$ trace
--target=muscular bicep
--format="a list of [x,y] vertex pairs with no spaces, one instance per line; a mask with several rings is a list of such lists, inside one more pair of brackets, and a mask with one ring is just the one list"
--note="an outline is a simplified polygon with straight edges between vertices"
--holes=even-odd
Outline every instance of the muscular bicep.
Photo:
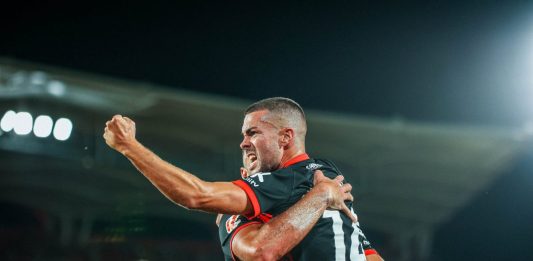
[[241,260],[252,260],[256,257],[257,249],[256,245],[254,241],[259,231],[263,224],[259,223],[245,224],[247,226],[235,232],[234,236],[231,240],[230,245],[231,243],[231,247],[232,254],[239,258]]
[[204,187],[200,190],[203,192],[191,201],[193,201],[192,208],[210,212],[228,214],[240,214],[247,215],[253,212],[251,203],[246,193],[241,188],[230,182],[205,182]]

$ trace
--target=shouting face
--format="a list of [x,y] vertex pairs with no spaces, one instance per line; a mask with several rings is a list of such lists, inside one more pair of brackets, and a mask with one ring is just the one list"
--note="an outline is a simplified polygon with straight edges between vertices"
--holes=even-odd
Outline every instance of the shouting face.
[[248,170],[252,174],[259,172],[266,172],[278,169],[282,158],[283,148],[280,144],[280,129],[266,117],[270,113],[266,110],[258,111],[249,113],[245,116],[242,128],[243,140],[240,145],[243,153],[243,164]]

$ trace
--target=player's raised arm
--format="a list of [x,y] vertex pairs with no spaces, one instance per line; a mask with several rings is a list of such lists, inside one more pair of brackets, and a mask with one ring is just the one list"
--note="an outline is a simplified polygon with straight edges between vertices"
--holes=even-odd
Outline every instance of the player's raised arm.
[[206,211],[215,213],[236,214],[248,214],[252,212],[252,207],[244,191],[230,182],[207,182],[200,179],[194,175],[163,160],[154,153],[145,147],[135,138],[136,128],[135,123],[130,119],[116,114],[111,120],[106,123],[103,137],[108,145],[128,158],[137,169],[162,193],[169,199],[175,203],[186,208]]

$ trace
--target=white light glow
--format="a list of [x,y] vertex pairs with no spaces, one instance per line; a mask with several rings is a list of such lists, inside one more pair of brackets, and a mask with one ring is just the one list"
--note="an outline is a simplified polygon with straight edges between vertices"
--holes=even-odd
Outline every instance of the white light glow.
[[42,138],[48,137],[51,133],[52,132],[53,122],[52,118],[46,115],[39,115],[35,120],[33,128],[33,133],[34,131],[35,136]]
[[64,95],[65,93],[65,84],[59,81],[57,81],[53,80],[55,81],[50,81],[47,86],[47,89],[49,93],[55,96],[59,97]]
[[27,112],[18,112],[15,117],[14,128],[14,132],[19,135],[25,135],[29,134],[32,130],[33,120],[33,118],[31,114]]
[[56,139],[62,141],[66,140],[70,137],[73,125],[72,126],[72,122],[68,119],[65,118],[61,118],[56,121],[53,131],[53,134]]
[[16,113],[14,111],[10,110],[6,112],[0,121],[0,127],[4,132],[8,132],[12,130],[14,128],[15,122]]
[[30,76],[30,82],[35,85],[43,85],[46,81],[47,76],[44,72],[38,71],[34,71]]

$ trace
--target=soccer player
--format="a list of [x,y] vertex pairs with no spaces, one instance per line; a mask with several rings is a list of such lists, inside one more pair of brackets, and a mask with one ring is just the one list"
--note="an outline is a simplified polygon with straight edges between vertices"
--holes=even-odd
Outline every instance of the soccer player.
[[[139,171],[146,177],[170,200],[186,208],[226,214],[242,215],[249,219],[261,218],[279,215],[293,205],[313,187],[313,172],[320,169],[328,178],[334,178],[339,175],[337,168],[329,162],[311,159],[305,152],[305,137],[307,129],[303,111],[297,103],[287,98],[269,98],[253,104],[246,110],[242,128],[243,140],[240,146],[244,155],[250,160],[249,171],[254,174],[245,179],[232,182],[207,182],[161,159],[135,139],[135,124],[131,119],[117,115],[107,122],[104,135],[107,144],[128,158]],[[352,225],[351,214],[346,211],[348,206],[344,205],[341,211],[326,211],[316,225],[302,242],[296,252],[291,252],[292,257],[297,260],[365,260],[364,249],[360,247],[357,226]],[[292,226],[299,226],[298,222],[293,222]],[[284,252],[275,255],[284,256]]]
[[[294,260],[293,254],[281,257],[282,253],[287,253],[298,244],[323,214],[327,206],[323,203],[324,199],[316,192],[323,183],[336,183],[326,177],[318,169],[315,173],[313,189],[294,205],[280,215],[271,219],[268,215],[253,219],[249,219],[238,215],[218,215],[217,222],[219,229],[219,235],[226,261],[233,260]],[[370,244],[360,229],[358,229],[358,238],[365,252],[366,260],[373,261],[382,261],[381,257],[373,250]],[[245,168],[241,168],[241,175],[243,179],[248,178],[250,172]],[[351,194],[345,194],[345,200],[353,201]],[[352,190],[348,183],[341,186],[348,191]],[[246,156],[243,160],[244,167],[249,166]],[[339,175],[334,180],[342,182],[343,177]],[[298,246],[293,252],[300,252],[302,246]],[[300,256],[299,259],[314,259],[311,257],[304,258]]]

